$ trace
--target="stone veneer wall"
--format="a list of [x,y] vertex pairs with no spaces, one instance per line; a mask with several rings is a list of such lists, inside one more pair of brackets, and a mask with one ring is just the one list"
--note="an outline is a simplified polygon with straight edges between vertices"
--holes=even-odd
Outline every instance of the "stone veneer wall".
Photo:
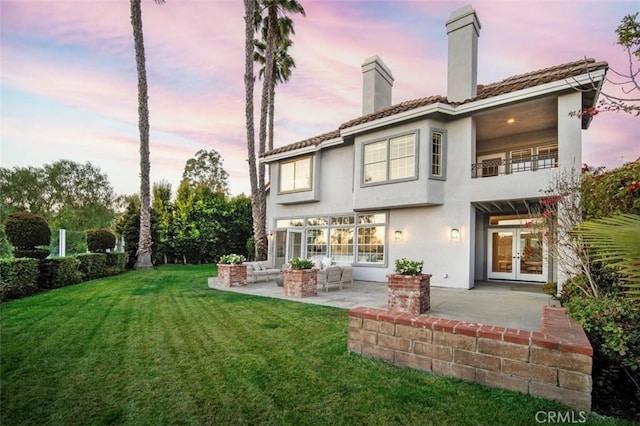
[[556,400],[570,407],[580,410],[590,410],[592,383],[591,374],[593,350],[581,326],[566,316],[563,309],[544,306],[540,331],[527,331],[427,316],[395,312],[379,309],[359,307],[349,311],[348,349],[352,352],[381,359],[394,364],[455,377],[489,386],[508,389]]
[[241,265],[218,264],[218,285],[222,287],[232,287],[247,286],[247,265]]

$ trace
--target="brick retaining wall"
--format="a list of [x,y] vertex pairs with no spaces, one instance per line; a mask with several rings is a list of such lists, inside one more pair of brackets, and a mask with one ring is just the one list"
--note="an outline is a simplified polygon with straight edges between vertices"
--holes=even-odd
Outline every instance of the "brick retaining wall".
[[352,352],[381,359],[397,365],[428,371],[490,386],[508,389],[556,400],[570,407],[580,410],[590,410],[592,383],[591,374],[593,350],[581,326],[566,316],[563,309],[544,306],[542,314],[541,331],[527,331],[427,316],[396,312],[380,309],[359,307],[349,311],[348,349]]

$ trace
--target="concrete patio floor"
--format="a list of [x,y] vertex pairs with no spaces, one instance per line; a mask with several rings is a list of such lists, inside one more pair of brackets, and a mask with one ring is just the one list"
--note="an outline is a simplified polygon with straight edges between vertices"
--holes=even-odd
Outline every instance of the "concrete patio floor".
[[[551,303],[549,296],[542,293],[542,286],[537,284],[501,282],[477,282],[475,288],[469,290],[438,287],[431,286],[431,309],[422,315],[426,315],[525,330],[539,331],[542,310],[543,306]],[[256,283],[249,283],[244,287],[217,287],[215,278],[209,278],[209,287],[216,290],[234,292],[253,295],[342,308],[369,307],[387,309],[387,283],[357,281],[340,289],[334,286],[327,293],[319,286],[317,296],[302,298],[284,297],[282,287],[278,287],[274,281],[260,281]]]

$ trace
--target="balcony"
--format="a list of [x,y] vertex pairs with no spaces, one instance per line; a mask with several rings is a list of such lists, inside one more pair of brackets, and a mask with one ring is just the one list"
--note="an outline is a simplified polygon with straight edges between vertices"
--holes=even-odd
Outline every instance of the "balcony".
[[531,155],[514,156],[505,159],[498,156],[495,158],[486,158],[479,162],[471,165],[471,178],[483,178],[544,169],[550,169],[558,167],[558,154],[557,150],[553,152]]

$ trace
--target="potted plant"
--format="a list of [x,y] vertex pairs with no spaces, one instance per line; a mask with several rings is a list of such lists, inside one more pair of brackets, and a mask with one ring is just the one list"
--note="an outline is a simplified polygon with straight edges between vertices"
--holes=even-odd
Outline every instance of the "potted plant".
[[387,275],[389,296],[388,297],[388,309],[392,311],[397,311],[415,314],[420,314],[430,309],[430,281],[431,275],[421,273],[425,262],[404,258],[396,260],[394,274]]
[[247,274],[246,265],[242,263],[246,261],[246,259],[243,255],[235,254],[228,254],[220,257],[218,264],[218,285],[224,287],[232,287],[247,286]]
[[295,257],[289,260],[289,268],[283,270],[283,288],[285,296],[294,297],[307,297],[317,295],[317,269],[314,268],[314,264],[311,260]]

